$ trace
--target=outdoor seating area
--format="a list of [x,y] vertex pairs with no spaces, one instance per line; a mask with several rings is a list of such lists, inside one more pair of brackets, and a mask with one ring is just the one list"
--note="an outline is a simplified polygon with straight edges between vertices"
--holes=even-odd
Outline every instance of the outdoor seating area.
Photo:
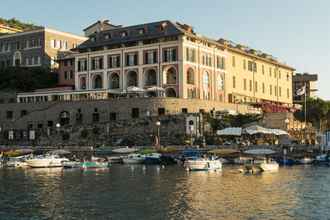
[[129,98],[134,97],[164,97],[166,96],[164,88],[155,86],[144,89],[139,87],[131,86],[125,90],[121,91],[112,89],[100,90],[60,90],[41,91],[26,93],[18,93],[17,98],[17,103],[35,103],[57,101],[73,101],[94,100],[101,100],[114,98],[125,97]]
[[247,147],[251,145],[273,145],[278,144],[284,140],[290,140],[290,136],[286,131],[279,129],[275,129],[265,128],[257,125],[253,125],[245,128],[237,127],[230,127],[217,131],[217,135],[221,138],[223,145],[227,145],[230,146],[235,145],[239,147]]

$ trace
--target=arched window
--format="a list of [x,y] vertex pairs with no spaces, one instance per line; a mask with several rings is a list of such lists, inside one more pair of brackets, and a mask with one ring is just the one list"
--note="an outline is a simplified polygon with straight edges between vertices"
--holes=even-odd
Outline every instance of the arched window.
[[138,86],[138,76],[136,72],[134,71],[129,71],[127,74],[127,87],[134,86]]
[[203,77],[203,87],[204,89],[208,89],[209,87],[209,76],[208,72],[204,72]]
[[220,74],[218,74],[217,77],[217,89],[219,90],[223,90],[224,89],[224,85],[223,76]]
[[208,72],[204,72],[203,77],[203,97],[205,100],[209,100],[210,99],[209,84],[210,84],[209,79],[209,74]]
[[171,88],[167,88],[165,91],[166,97],[177,97],[175,89]]
[[177,78],[176,73],[176,69],[173,67],[169,68],[166,72],[166,84],[176,84],[176,80]]
[[103,84],[102,76],[101,75],[97,75],[94,77],[93,84],[93,89],[102,89],[103,87],[102,83]]
[[86,77],[80,77],[80,89],[85,90],[83,89],[87,89],[86,84]]
[[20,66],[22,62],[20,61],[22,61],[22,57],[20,52],[18,51],[17,51],[14,53],[13,60],[14,58],[13,62],[13,66]]
[[194,70],[191,68],[190,67],[187,71],[187,84],[194,84]]
[[155,70],[156,69],[150,69],[146,71],[145,76],[145,86],[148,86],[157,85],[157,74]]
[[114,74],[111,74],[109,82],[109,88],[112,89],[116,89],[120,88],[120,78],[118,74],[116,73],[112,73]]

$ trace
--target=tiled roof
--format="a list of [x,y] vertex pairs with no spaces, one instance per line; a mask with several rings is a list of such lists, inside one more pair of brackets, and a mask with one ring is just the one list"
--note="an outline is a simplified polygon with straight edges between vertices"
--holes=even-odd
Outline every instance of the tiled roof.
[[[78,46],[78,50],[83,49],[104,46],[119,44],[124,43],[135,42],[141,40],[156,39],[154,38],[165,37],[177,36],[185,33],[177,24],[167,20],[163,20],[165,21],[160,21],[156,22],[137,25],[124,27],[120,27],[100,32],[93,35],[85,42]],[[162,25],[164,26],[162,30]]]

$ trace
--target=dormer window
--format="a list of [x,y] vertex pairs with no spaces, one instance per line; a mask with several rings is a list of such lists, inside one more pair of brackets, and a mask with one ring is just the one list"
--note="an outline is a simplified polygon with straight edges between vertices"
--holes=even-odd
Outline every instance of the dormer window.
[[168,22],[163,22],[160,26],[160,30],[163,31],[165,30],[168,24],[166,23]]
[[93,42],[97,41],[96,40],[96,37],[92,37],[89,39]]
[[104,37],[106,40],[111,39],[111,34],[105,34]]
[[121,37],[126,37],[127,35],[127,31],[123,31],[121,34]]
[[139,34],[142,35],[145,33],[145,30],[142,28],[138,30]]

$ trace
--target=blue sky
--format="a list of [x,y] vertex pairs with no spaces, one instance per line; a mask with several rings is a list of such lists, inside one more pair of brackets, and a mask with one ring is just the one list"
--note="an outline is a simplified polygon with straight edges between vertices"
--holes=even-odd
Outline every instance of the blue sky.
[[298,72],[319,73],[319,79],[318,86],[319,90],[318,95],[323,98],[330,100],[330,11],[330,1],[324,0],[275,0],[271,1],[259,0],[166,0],[162,1],[150,0],[123,0],[119,1],[107,0],[29,0],[1,0],[0,11],[0,16],[6,18],[14,17],[37,24],[73,33],[82,34],[82,29],[97,20],[107,18],[115,24],[129,25],[166,19],[191,24],[198,33],[217,39],[221,37],[244,44],[271,54],[290,65],[296,68]]

